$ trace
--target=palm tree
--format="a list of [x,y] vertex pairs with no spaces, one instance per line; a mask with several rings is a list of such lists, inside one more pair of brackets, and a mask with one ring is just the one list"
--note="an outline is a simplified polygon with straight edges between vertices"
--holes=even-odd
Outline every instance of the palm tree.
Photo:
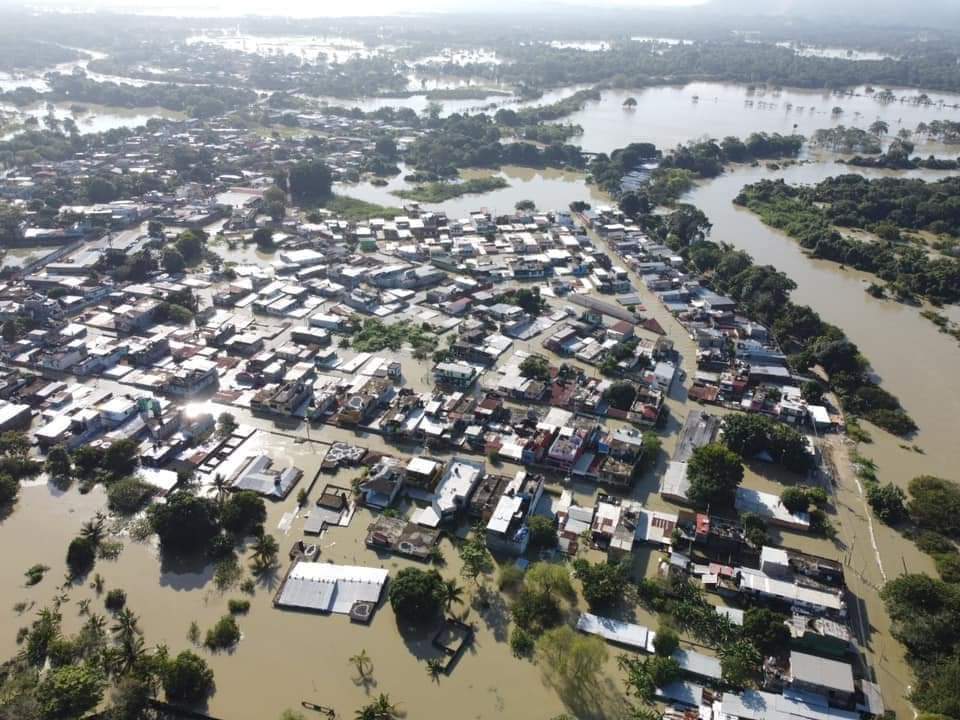
[[889,132],[889,125],[884,121],[880,119],[876,119],[868,128],[871,133],[880,137],[881,137]]
[[99,547],[106,536],[106,530],[105,525],[106,521],[106,517],[102,512],[97,512],[93,519],[83,523],[80,532],[81,536],[90,540],[95,547]]
[[623,102],[622,106],[625,108],[635,108],[638,103],[635,97],[629,97]]
[[445,609],[448,613],[454,604],[463,604],[463,596],[464,588],[458,585],[455,579],[451,578],[444,581],[444,601]]
[[439,681],[440,675],[444,673],[444,667],[442,661],[437,658],[431,658],[426,661],[427,671],[431,678],[436,681]]
[[118,647],[118,670],[121,674],[131,670],[145,653],[145,648],[141,630],[138,625],[138,617],[126,607],[117,614],[116,621],[111,629]]
[[223,506],[229,486],[226,478],[220,473],[216,473],[213,480],[212,484],[216,492],[216,497],[218,505]]
[[372,672],[373,668],[371,659],[365,649],[361,649],[359,653],[349,658],[348,660],[355,668],[360,677],[366,679]]
[[273,566],[276,561],[279,549],[279,545],[273,536],[268,534],[263,534],[258,537],[256,542],[252,547],[253,552],[252,557],[254,569],[258,572],[262,572]]

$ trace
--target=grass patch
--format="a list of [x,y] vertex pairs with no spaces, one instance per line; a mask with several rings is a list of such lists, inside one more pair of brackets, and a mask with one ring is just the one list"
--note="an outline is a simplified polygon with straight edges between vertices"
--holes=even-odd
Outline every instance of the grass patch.
[[374,217],[390,218],[404,214],[403,208],[385,206],[342,195],[335,194],[320,206],[333,213],[340,218],[352,221],[364,221]]
[[436,346],[436,336],[422,325],[406,321],[402,321],[390,324],[386,324],[375,318],[370,318],[363,321],[362,325],[354,332],[350,343],[355,350],[362,352],[377,352],[387,349],[398,352],[404,344],[408,344],[416,350],[427,351]]
[[430,203],[437,203],[468,194],[480,194],[509,187],[509,183],[505,179],[498,176],[484,178],[475,178],[460,182],[435,182],[418,185],[411,189],[393,191],[393,194],[404,199]]

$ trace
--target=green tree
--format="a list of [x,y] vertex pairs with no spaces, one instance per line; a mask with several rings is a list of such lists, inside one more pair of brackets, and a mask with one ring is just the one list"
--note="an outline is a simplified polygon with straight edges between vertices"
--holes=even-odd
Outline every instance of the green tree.
[[94,566],[96,555],[96,546],[90,538],[84,537],[76,537],[69,543],[66,559],[67,565],[70,572],[73,577],[81,577],[89,572]]
[[166,664],[162,671],[162,684],[168,700],[175,703],[184,703],[188,705],[197,705],[203,703],[208,696],[214,691],[214,677],[213,672],[208,666],[205,660],[189,650],[185,650]]
[[678,663],[674,658],[657,655],[642,658],[637,655],[618,655],[618,664],[626,676],[625,682],[628,695],[636,698],[647,704],[654,702],[657,688],[662,687],[679,678],[681,671]]
[[530,544],[534,549],[551,548],[556,546],[558,542],[558,535],[557,530],[553,522],[550,518],[539,515],[535,515],[529,519],[527,525],[530,536]]
[[690,485],[687,498],[697,507],[704,508],[710,505],[728,506],[733,504],[734,493],[742,481],[744,472],[742,463],[737,455],[726,447],[716,442],[694,449],[687,468],[687,475]]
[[223,528],[238,535],[249,535],[257,528],[262,526],[267,516],[265,503],[257,494],[251,491],[239,491],[231,495],[222,505],[220,517]]
[[744,531],[746,540],[755,548],[759,548],[768,543],[767,524],[763,517],[755,513],[748,512],[741,515],[741,521]]
[[50,670],[36,688],[36,698],[43,718],[53,720],[63,718],[79,717],[96,707],[102,698],[106,683],[101,671],[92,665],[84,664],[72,664]]
[[134,440],[125,438],[116,440],[107,448],[103,455],[102,466],[115,478],[125,477],[133,473],[139,465],[139,443]]
[[562,597],[573,598],[574,594],[569,571],[565,565],[545,562],[539,562],[530,566],[524,578],[524,587],[536,593],[543,594],[552,598]]
[[479,527],[474,529],[470,537],[461,543],[458,550],[462,563],[461,574],[478,584],[480,575],[484,574],[490,571],[492,567],[492,558],[486,546],[483,531]]
[[238,427],[235,417],[232,413],[225,411],[220,413],[217,420],[217,433],[219,437],[224,438],[228,437],[235,432]]
[[593,564],[582,558],[578,558],[573,564],[576,576],[581,582],[584,596],[591,608],[605,607],[613,605],[623,600],[629,581],[629,570],[625,564],[618,562],[604,562]]
[[215,651],[231,648],[239,642],[241,635],[240,630],[235,618],[230,613],[221,617],[212,628],[207,631],[204,644],[207,648]]
[[0,474],[0,508],[6,508],[13,504],[18,497],[20,486],[19,481],[15,478],[8,474]]
[[332,177],[328,167],[321,161],[302,161],[290,168],[288,175],[289,191],[294,201],[299,204],[306,204],[326,199],[331,196]]
[[521,362],[519,369],[522,376],[540,380],[549,380],[550,376],[549,362],[545,357],[538,355],[530,355]]
[[636,397],[636,387],[632,382],[626,381],[619,381],[611,383],[603,393],[603,398],[613,407],[622,411],[629,411]]
[[201,260],[203,251],[203,235],[193,230],[186,230],[180,234],[175,242],[175,248],[181,255],[186,265],[191,267]]
[[252,564],[256,573],[263,573],[276,565],[279,550],[279,546],[276,540],[272,535],[266,534],[260,534],[252,547]]
[[908,506],[909,512],[914,521],[923,528],[931,530],[953,537],[960,537],[960,488],[955,483],[935,476],[924,475],[917,477],[910,481],[908,488],[910,499]]
[[806,512],[809,510],[810,500],[805,488],[801,486],[787,487],[781,492],[780,501],[788,511],[792,513]]
[[446,585],[438,572],[432,569],[425,571],[412,567],[408,567],[400,570],[389,586],[389,600],[397,618],[408,622],[421,623],[433,620],[442,608],[446,598]]
[[2,332],[2,337],[5,342],[12,343],[17,340],[19,333],[17,323],[12,318],[3,323]]
[[177,491],[169,495],[166,503],[152,505],[147,512],[153,531],[159,536],[161,545],[165,550],[176,553],[204,551],[211,540],[218,532],[215,503],[210,500],[196,497],[185,491]]
[[352,656],[348,659],[348,662],[353,665],[361,679],[370,677],[373,671],[373,664],[366,650],[362,648],[359,653]]
[[275,247],[273,239],[273,230],[267,227],[258,227],[253,234],[253,239],[259,250],[266,252],[272,252]]
[[654,638],[654,647],[656,655],[664,657],[670,657],[679,647],[679,636],[676,631],[669,627],[661,624]]
[[131,515],[140,511],[146,504],[155,492],[153,487],[135,477],[127,477],[110,484],[107,490],[108,507],[114,512],[124,515]]
[[890,482],[882,486],[877,483],[871,483],[867,485],[866,496],[871,507],[878,518],[885,523],[892,524],[897,523],[906,516],[905,494],[902,489]]
[[723,680],[736,687],[745,687],[750,686],[759,673],[763,659],[760,653],[752,643],[744,641],[738,641],[721,649],[721,668]]
[[766,608],[754,607],[745,611],[742,631],[744,638],[750,642],[764,655],[781,655],[789,651],[790,631],[786,624],[786,616]]
[[536,642],[536,657],[557,684],[564,688],[591,687],[596,683],[608,655],[605,643],[596,636],[579,634],[566,624],[546,631]]
[[164,271],[169,274],[178,274],[183,272],[186,267],[186,263],[182,254],[175,248],[169,247],[164,249],[162,259],[162,266]]
[[455,579],[451,578],[444,581],[444,608],[449,613],[453,605],[458,604],[463,604],[463,596],[464,590],[462,586],[459,586]]
[[960,684],[960,656],[954,655],[936,664],[927,672],[922,674],[911,695],[910,699],[918,708],[926,713],[934,713],[951,718],[960,717],[960,695],[956,692]]
[[66,449],[63,445],[55,445],[48,453],[45,463],[45,469],[49,476],[56,482],[69,482],[72,475],[73,468],[70,456]]
[[85,193],[90,203],[108,203],[117,199],[117,188],[115,184],[101,177],[92,177],[86,182]]
[[376,699],[356,711],[355,716],[356,720],[396,720],[402,717],[402,714],[396,705],[391,702],[388,695],[381,693]]

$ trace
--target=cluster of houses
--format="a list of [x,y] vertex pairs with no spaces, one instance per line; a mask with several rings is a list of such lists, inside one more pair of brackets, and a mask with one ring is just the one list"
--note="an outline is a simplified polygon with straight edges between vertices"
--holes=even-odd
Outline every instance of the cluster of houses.
[[794,425],[815,427],[820,431],[830,430],[841,423],[840,417],[825,406],[807,403],[801,396],[800,387],[803,380],[791,371],[785,355],[776,344],[768,328],[738,313],[735,301],[719,294],[704,285],[698,276],[687,269],[682,258],[674,250],[653,240],[615,209],[604,208],[588,214],[591,224],[626,265],[638,274],[644,286],[686,328],[697,347],[697,370],[688,394],[691,399],[706,404],[716,404],[751,412],[762,412]]

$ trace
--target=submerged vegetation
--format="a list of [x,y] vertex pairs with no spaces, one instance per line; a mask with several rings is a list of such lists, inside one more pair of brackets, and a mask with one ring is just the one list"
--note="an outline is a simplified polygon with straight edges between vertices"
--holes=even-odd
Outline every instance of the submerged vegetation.
[[[791,186],[781,181],[765,180],[744,188],[734,201],[757,213],[765,223],[786,232],[816,257],[842,263],[863,271],[873,273],[887,282],[894,295],[904,300],[922,296],[938,304],[960,301],[960,259],[935,256],[926,248],[909,241],[903,232],[923,230],[955,237],[960,234],[960,178],[946,178],[936,182],[899,178],[866,179],[858,175],[844,175],[828,179],[812,187]],[[862,240],[843,235],[835,226],[865,229],[876,235],[876,240]]]

